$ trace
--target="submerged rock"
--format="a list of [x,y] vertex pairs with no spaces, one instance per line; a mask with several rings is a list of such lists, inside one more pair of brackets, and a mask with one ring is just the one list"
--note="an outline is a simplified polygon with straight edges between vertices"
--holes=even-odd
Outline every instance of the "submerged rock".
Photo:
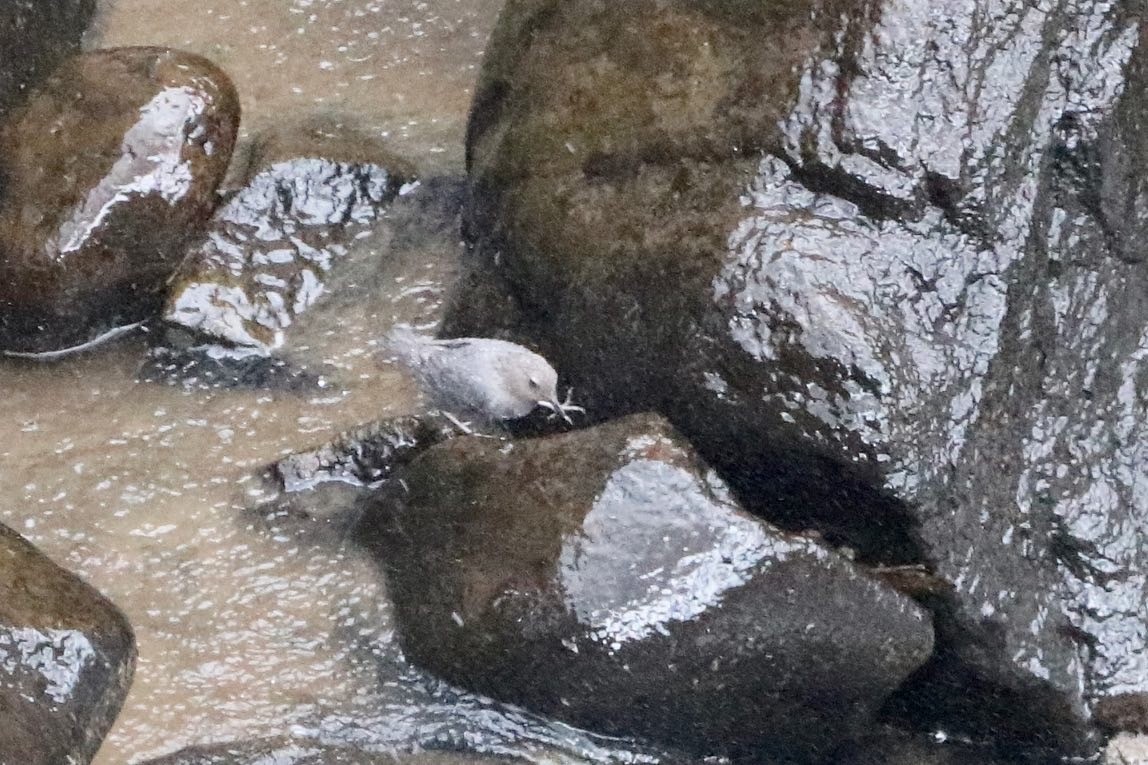
[[214,345],[198,343],[199,338],[180,337],[177,333],[170,331],[164,335],[164,344],[152,347],[138,369],[136,379],[142,382],[163,383],[180,386],[186,389],[241,388],[296,392],[314,392],[324,389],[326,380],[320,375],[295,367],[283,359],[256,353],[238,354]]
[[360,533],[385,565],[406,656],[453,683],[601,732],[644,737],[704,754],[726,753],[814,762],[871,720],[883,701],[929,654],[933,640],[928,618],[912,601],[880,584],[847,560],[804,538],[785,535],[740,510],[718,478],[698,461],[660,417],[638,416],[606,425],[549,438],[507,442],[472,437],[455,439],[426,450],[390,482],[364,516]]
[[1148,547],[1137,530],[1147,527],[1148,312],[1137,238],[1145,217],[1135,168],[1144,166],[1144,55],[1134,3],[1019,8],[985,16],[983,3],[885,4],[880,9],[810,0],[739,16],[725,3],[544,2],[508,4],[493,38],[476,96],[468,143],[473,188],[465,226],[474,245],[470,291],[456,299],[448,331],[470,335],[508,326],[483,314],[494,305],[518,310],[508,328],[541,348],[599,413],[660,408],[753,509],[787,528],[819,530],[830,542],[849,544],[865,561],[922,566],[942,585],[933,597],[940,649],[897,707],[917,723],[1064,752],[1090,749],[1089,704],[1148,692]]
[[375,421],[343,433],[327,444],[287,455],[269,466],[261,475],[259,490],[251,495],[257,498],[248,513],[274,536],[291,536],[300,541],[340,544],[349,539],[371,491],[425,449],[457,435],[456,427],[441,417],[410,415]]
[[78,345],[114,326],[140,320],[158,309],[168,280],[184,255],[184,247],[216,205],[214,193],[227,167],[239,120],[238,98],[226,74],[200,56],[159,48],[120,48],[83,54],[66,61],[0,128],[0,172],[5,180],[0,201],[0,349],[38,353]]
[[57,765],[64,762],[89,763],[120,710],[132,678],[136,654],[133,633],[123,614],[89,585],[58,566],[15,533],[0,524],[0,762],[27,765]]
[[317,448],[291,454],[279,460],[269,468],[269,478],[282,492],[293,493],[308,490],[325,483],[337,482],[365,488],[376,485],[423,450],[455,435],[454,426],[440,418],[407,416],[382,420],[361,426],[343,434],[330,443]]

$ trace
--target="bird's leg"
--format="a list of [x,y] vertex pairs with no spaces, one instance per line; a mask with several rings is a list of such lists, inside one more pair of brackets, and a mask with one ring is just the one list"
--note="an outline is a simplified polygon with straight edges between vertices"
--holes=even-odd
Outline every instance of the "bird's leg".
[[449,412],[442,410],[439,412],[464,435],[475,435],[475,431],[470,426]]
[[470,425],[470,423],[464,422],[454,415],[444,410],[440,410],[440,414],[459,430],[464,435],[499,440],[499,437],[475,431]]

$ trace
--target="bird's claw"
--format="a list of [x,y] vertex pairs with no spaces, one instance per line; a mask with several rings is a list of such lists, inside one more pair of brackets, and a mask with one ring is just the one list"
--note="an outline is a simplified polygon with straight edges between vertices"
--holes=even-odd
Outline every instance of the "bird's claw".
[[549,409],[551,412],[547,419],[553,419],[560,416],[567,424],[573,425],[573,421],[568,414],[574,412],[585,414],[585,408],[571,403],[573,388],[568,388],[567,394],[565,400],[561,402],[541,401],[539,403]]

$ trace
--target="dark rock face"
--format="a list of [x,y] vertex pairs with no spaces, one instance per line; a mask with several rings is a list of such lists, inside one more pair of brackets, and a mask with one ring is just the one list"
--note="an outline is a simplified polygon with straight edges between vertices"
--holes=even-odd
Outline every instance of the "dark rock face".
[[57,0],[53,2],[38,2],[34,0],[11,0],[0,4],[0,50],[4,51],[3,60],[0,64],[0,116],[32,86],[50,72],[63,57],[78,50],[82,35],[95,10],[96,0]]
[[92,588],[45,557],[15,533],[0,524],[0,762],[27,765],[54,765],[64,762],[89,762],[119,711],[131,681],[135,659],[134,634],[122,613]]
[[[939,651],[898,707],[924,724],[929,716],[1019,744],[1068,749],[1086,746],[1089,702],[1148,693],[1148,581],[1146,437],[1148,294],[1140,256],[1145,78],[1136,3],[1017,9],[995,16],[977,2],[830,7],[814,1],[775,5],[769,20],[747,15],[730,24],[733,4],[673,2],[616,11],[589,1],[508,4],[476,97],[469,147],[473,189],[466,227],[475,246],[470,283],[502,288],[461,297],[448,327],[457,334],[482,332],[481,306],[513,305],[519,313],[508,329],[536,343],[601,414],[659,407],[754,510],[789,528],[814,528],[872,561],[921,564],[950,587],[930,601],[937,614]],[[719,37],[687,44],[669,33],[684,18]],[[710,110],[686,109],[685,92],[713,98]],[[733,94],[757,92],[756,111],[747,111]],[[741,57],[728,67],[700,67],[720,55]],[[784,51],[756,60],[737,50]],[[745,148],[764,150],[765,160],[743,159]]]
[[[269,354],[283,346],[285,331],[324,291],[329,272],[358,234],[366,232],[403,186],[414,179],[414,170],[381,150],[371,154],[368,139],[344,140],[338,145],[320,139],[305,145],[297,136],[268,136],[248,158],[252,168],[246,184],[214,215],[206,238],[188,257],[174,282],[164,313],[164,320],[247,353]],[[312,130],[303,134],[320,136]]]
[[[810,27],[807,3],[774,3],[743,18],[727,3],[643,2],[616,6],[591,2],[509,2],[491,41],[475,98],[467,139],[473,196],[465,225],[490,257],[508,247],[499,275],[513,283],[515,298],[556,331],[545,354],[561,370],[611,369],[608,397],[588,379],[578,385],[616,411],[647,407],[667,390],[683,332],[705,297],[687,287],[705,281],[717,270],[728,233],[742,215],[738,196],[756,166],[759,150],[781,144],[776,125],[799,84],[792,72],[830,31],[832,14],[818,21],[825,31]],[[478,302],[468,295],[446,329],[455,334],[481,334],[491,328],[467,321],[476,313],[485,323],[492,310],[470,311]],[[580,339],[575,343],[559,343],[560,332]],[[848,3],[829,3],[837,11]]]
[[364,517],[362,534],[386,566],[405,653],[418,664],[459,685],[598,731],[641,736],[704,754],[721,753],[806,762],[825,757],[837,741],[869,721],[890,692],[928,657],[933,643],[929,619],[909,600],[862,573],[859,568],[807,539],[785,535],[740,510],[717,477],[700,463],[663,420],[649,414],[559,436],[506,443],[463,437],[430,448],[399,473]]
[[7,350],[39,352],[80,344],[112,326],[138,320],[158,309],[166,282],[184,255],[184,246],[215,207],[215,190],[226,171],[240,117],[237,95],[225,74],[202,57],[160,48],[123,48],[86,53],[66,61],[0,129],[0,175],[4,176],[0,210],[0,347]]

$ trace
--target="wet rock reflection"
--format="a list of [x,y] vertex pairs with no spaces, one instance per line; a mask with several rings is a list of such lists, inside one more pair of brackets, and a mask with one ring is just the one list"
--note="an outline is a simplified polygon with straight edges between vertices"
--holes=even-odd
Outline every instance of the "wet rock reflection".
[[[554,14],[507,13],[496,39],[528,39],[525,48],[488,57],[469,142],[475,196],[467,212],[474,264],[517,310],[512,329],[541,347],[603,413],[659,408],[685,433],[750,508],[791,529],[812,529],[871,563],[919,569],[931,585],[918,594],[938,615],[938,654],[905,688],[899,708],[915,725],[940,725],[1014,746],[1085,752],[1096,742],[1089,709],[1116,695],[1148,693],[1144,645],[1148,599],[1143,442],[1145,324],[1136,235],[1140,222],[1144,43],[1134,3],[1024,5],[954,0],[938,4],[884,3],[877,12],[798,3],[807,13],[757,28],[758,46],[777,40],[777,56],[745,70],[644,69],[608,30],[616,23],[593,4],[545,4]],[[768,73],[773,89],[762,99],[785,113],[756,123],[756,144],[767,156],[752,169],[736,150],[715,157],[696,148],[738,120],[714,123],[686,110],[633,124],[633,114],[671,111],[677,88],[703,80],[711,94],[755,88]],[[618,70],[660,87],[621,97],[611,77]],[[449,324],[473,332],[487,320],[461,302]],[[658,11],[710,13],[669,2]],[[649,36],[664,43],[660,15]],[[783,65],[800,50],[800,65]]]
[[0,347],[14,351],[49,351],[83,343],[110,328],[148,317],[159,307],[165,285],[184,255],[183,248],[215,207],[215,191],[227,167],[239,120],[237,95],[225,74],[204,58],[161,48],[126,48],[82,54],[63,64],[19,109],[7,117],[0,133],[0,159],[5,180],[0,212]]
[[244,354],[267,355],[283,346],[285,330],[322,294],[328,273],[358,235],[366,233],[381,211],[413,177],[405,168],[362,161],[346,162],[319,156],[302,156],[274,163],[255,174],[215,215],[204,242],[189,255],[171,291],[163,318]]

